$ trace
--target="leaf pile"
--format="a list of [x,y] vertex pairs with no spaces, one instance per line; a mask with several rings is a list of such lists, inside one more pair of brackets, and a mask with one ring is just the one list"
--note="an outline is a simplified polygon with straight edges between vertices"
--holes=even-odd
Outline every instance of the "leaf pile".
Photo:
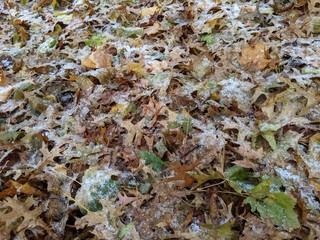
[[316,239],[320,237],[320,166],[320,101],[319,88],[320,78],[319,5],[317,1],[246,1],[224,0],[209,1],[75,0],[26,0],[20,1],[2,0],[0,4],[0,46],[0,239],[38,239],[42,238],[63,239]]

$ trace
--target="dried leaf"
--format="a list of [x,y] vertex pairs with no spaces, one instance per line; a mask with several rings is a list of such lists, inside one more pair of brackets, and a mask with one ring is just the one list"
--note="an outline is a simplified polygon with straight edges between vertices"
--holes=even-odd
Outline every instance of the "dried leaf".
[[242,49],[242,55],[240,59],[239,58],[239,63],[241,67],[248,71],[260,71],[266,68],[270,61],[271,60],[267,59],[265,54],[266,48],[264,44],[260,43],[253,47],[247,46]]
[[191,187],[193,184],[195,179],[189,174],[187,172],[192,170],[200,164],[200,159],[198,159],[190,165],[183,165],[179,162],[177,162],[169,163],[170,167],[171,170],[175,171],[176,175],[173,177],[168,178],[164,179],[165,182],[178,181],[180,181],[174,185],[181,187]]
[[101,68],[110,68],[112,65],[112,55],[107,52],[107,48],[103,46],[99,46],[95,52],[92,52],[90,56],[81,60],[81,64],[87,67],[92,69]]
[[192,176],[197,182],[197,183],[193,188],[193,189],[197,189],[199,186],[208,181],[212,180],[221,179],[221,175],[214,171],[209,169],[210,170],[207,170],[209,174],[205,174],[205,173],[199,170],[197,170],[197,173],[193,172],[188,172],[188,174]]
[[142,10],[141,11],[140,13],[142,17],[149,16],[153,15],[154,14],[159,11],[159,8],[156,6],[153,7],[140,9]]
[[[7,198],[1,202],[3,207],[10,207],[11,209],[4,212],[0,212],[0,222],[4,223],[7,230],[9,232],[14,229],[14,230],[23,235],[26,229],[32,229],[38,226],[41,227],[47,231],[48,235],[54,238],[58,238],[52,231],[45,223],[40,217],[40,215],[44,210],[45,203],[37,207],[37,201],[31,197],[28,197],[25,202],[18,201],[16,197],[14,198]],[[31,210],[30,209],[33,205],[35,208]]]

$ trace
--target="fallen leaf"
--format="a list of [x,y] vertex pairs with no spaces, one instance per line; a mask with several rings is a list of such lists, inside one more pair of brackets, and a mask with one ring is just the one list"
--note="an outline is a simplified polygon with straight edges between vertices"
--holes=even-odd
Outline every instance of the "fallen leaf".
[[134,62],[129,62],[127,65],[127,70],[128,72],[132,72],[136,73],[140,76],[144,76],[146,73],[143,67],[143,63],[141,62],[138,63]]
[[159,8],[157,6],[153,6],[155,7],[145,8],[141,9],[140,13],[142,17],[149,16],[153,15],[154,14],[159,11]]
[[266,68],[269,64],[270,60],[266,58],[265,51],[266,53],[266,47],[263,43],[259,43],[254,46],[255,47],[247,46],[242,49],[242,55],[240,59],[239,58],[239,63],[243,69],[244,68],[247,71],[260,71]]
[[99,46],[96,51],[92,52],[90,56],[81,60],[81,64],[87,67],[92,69],[101,68],[110,68],[112,65],[112,55],[108,53],[106,47],[104,46]]
[[200,159],[198,159],[190,165],[183,165],[179,162],[175,162],[169,163],[170,167],[166,170],[171,170],[175,171],[176,175],[174,177],[166,178],[164,180],[165,182],[178,181],[180,181],[174,185],[184,188],[187,187],[191,187],[193,184],[195,179],[189,174],[187,172],[192,170],[200,164]]

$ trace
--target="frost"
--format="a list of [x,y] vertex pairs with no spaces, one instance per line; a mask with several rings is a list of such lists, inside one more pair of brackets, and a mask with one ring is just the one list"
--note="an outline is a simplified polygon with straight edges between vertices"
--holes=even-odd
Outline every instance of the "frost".
[[47,38],[43,43],[39,45],[38,52],[41,53],[46,53],[52,51],[55,47],[57,43],[57,41],[53,38]]
[[251,104],[250,99],[251,99],[251,95],[250,91],[254,86],[254,84],[248,82],[240,81],[239,79],[233,78],[229,78],[231,79],[226,79],[219,82],[218,85],[222,87],[221,92],[220,90],[221,99],[221,103],[228,105],[232,104],[232,100],[237,102],[240,109],[245,112],[248,112],[250,108]]
[[89,168],[85,173],[82,180],[82,186],[78,191],[75,199],[80,203],[85,206],[92,211],[96,211],[101,209],[101,204],[98,200],[108,200],[112,197],[116,197],[116,192],[119,188],[120,185],[118,181],[112,179],[111,176],[116,176],[120,173],[111,169],[98,170],[95,168]]

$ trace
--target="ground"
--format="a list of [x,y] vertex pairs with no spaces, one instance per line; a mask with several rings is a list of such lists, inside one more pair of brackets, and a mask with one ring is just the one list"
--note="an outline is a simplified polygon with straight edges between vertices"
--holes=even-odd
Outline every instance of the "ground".
[[0,4],[0,189],[0,239],[7,239],[278,239],[320,239],[320,96],[319,92],[320,74],[320,5],[316,0],[270,1],[201,0],[197,1],[95,0],[2,0]]

